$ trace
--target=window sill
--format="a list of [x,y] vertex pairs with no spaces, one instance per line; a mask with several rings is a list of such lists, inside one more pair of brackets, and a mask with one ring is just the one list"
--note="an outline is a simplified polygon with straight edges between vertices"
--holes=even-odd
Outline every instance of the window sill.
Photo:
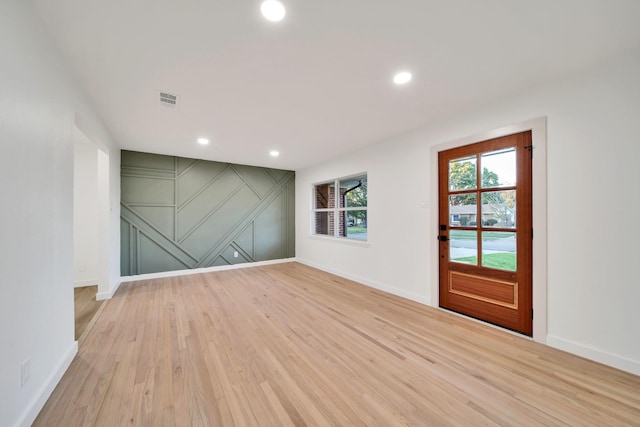
[[309,238],[311,239],[324,241],[337,243],[339,244],[343,244],[362,247],[369,247],[369,242],[361,240],[345,238],[343,237],[338,237],[318,235],[310,235]]

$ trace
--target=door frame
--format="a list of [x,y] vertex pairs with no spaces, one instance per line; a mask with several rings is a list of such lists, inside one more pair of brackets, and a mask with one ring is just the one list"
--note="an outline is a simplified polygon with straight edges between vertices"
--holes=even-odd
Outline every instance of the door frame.
[[[119,261],[119,231],[116,236],[110,232],[113,215],[113,209],[111,197],[112,189],[112,174],[110,157],[115,155],[119,156],[119,150],[112,150],[90,131],[91,127],[87,123],[82,115],[76,112],[73,123],[73,133],[79,132],[97,151],[96,189],[97,205],[96,223],[97,269],[98,290],[96,300],[110,299],[118,288],[120,282],[113,284],[111,278],[112,262],[114,258]],[[118,248],[118,252],[114,254],[111,249],[114,245]],[[117,237],[117,242],[113,240]]]
[[532,304],[534,313],[532,337],[534,341],[546,344],[547,335],[547,208],[546,121],[546,116],[513,124],[432,146],[430,150],[430,183],[429,198],[432,202],[428,236],[429,242],[430,264],[434,266],[431,270],[431,285],[430,305],[439,309],[439,242],[437,241],[438,229],[438,152],[512,134],[528,131],[532,132],[533,157],[532,170],[532,218],[534,237],[532,244],[533,258]]

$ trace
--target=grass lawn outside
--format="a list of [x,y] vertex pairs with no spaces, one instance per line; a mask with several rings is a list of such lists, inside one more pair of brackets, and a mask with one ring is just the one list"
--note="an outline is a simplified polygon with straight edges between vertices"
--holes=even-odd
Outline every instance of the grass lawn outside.
[[[516,254],[509,252],[502,253],[484,254],[483,257],[483,267],[493,268],[511,271],[516,271]],[[453,259],[451,260],[477,265],[477,256],[470,256],[468,257],[464,257]]]
[[347,228],[347,231],[348,235],[354,234],[367,233],[367,229],[366,227],[358,226],[351,226]]

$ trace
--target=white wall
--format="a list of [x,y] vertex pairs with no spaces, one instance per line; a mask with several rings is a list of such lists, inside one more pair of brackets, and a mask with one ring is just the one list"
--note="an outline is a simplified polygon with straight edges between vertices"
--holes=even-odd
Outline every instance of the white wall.
[[98,176],[98,150],[79,129],[74,126],[74,219],[73,223],[74,229],[74,287],[98,285],[98,208],[97,204]]
[[[534,218],[546,215],[548,223],[547,246],[548,335],[541,341],[640,375],[640,341],[636,336],[640,326],[640,318],[637,314],[640,289],[636,264],[639,255],[640,229],[635,223],[640,216],[640,183],[638,121],[640,117],[640,52],[543,87],[533,89],[514,98],[454,117],[444,123],[428,125],[409,133],[381,142],[340,159],[297,171],[296,218],[296,255],[298,260],[384,290],[432,305],[438,305],[433,296],[437,266],[435,214],[437,210],[431,147],[538,117],[547,116],[547,212],[541,212],[534,207]],[[369,247],[336,243],[309,237],[312,183],[361,172],[369,173]]]
[[[0,1],[0,140],[3,162],[0,171],[2,208],[0,214],[0,352],[0,422],[2,426],[29,425],[77,351],[74,335],[73,302],[73,171],[74,164],[73,131],[74,123],[82,122],[81,131],[111,150],[109,170],[118,170],[119,152],[111,139],[74,83],[28,2],[16,0]],[[119,258],[118,232],[113,231],[118,221],[119,211],[117,201],[109,216],[110,232],[109,237],[110,257]],[[30,358],[30,380],[21,388],[21,363]],[[119,172],[110,178],[112,200],[119,200]],[[109,275],[114,285],[119,275],[110,258]]]

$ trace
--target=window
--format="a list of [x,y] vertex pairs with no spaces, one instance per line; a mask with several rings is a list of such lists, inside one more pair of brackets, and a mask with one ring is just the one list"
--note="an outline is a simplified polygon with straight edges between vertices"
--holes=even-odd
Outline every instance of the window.
[[314,230],[313,234],[361,240],[367,241],[367,174],[339,179],[315,185],[314,190]]

